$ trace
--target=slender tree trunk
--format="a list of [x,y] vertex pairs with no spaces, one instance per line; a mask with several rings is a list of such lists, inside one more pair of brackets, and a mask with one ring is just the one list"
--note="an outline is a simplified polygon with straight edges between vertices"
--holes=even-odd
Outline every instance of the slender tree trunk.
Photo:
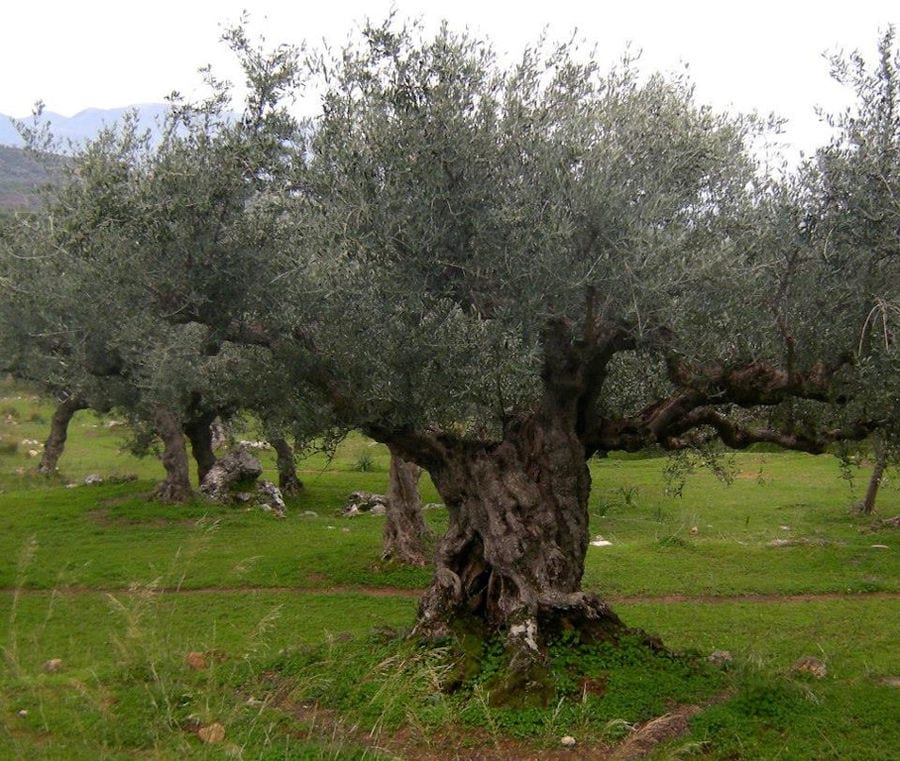
[[861,509],[862,513],[868,515],[875,512],[877,496],[886,466],[887,460],[887,452],[881,437],[876,434],[873,438],[873,445],[875,460],[872,473]]
[[426,545],[430,535],[424,519],[418,488],[421,470],[416,464],[404,461],[400,455],[392,451],[390,465],[389,486],[387,499],[382,558],[386,560],[396,560],[404,564],[422,566],[426,564]]
[[190,441],[192,455],[196,463],[198,476],[198,483],[202,483],[207,474],[216,463],[216,458],[213,448],[213,440],[211,427],[213,422],[217,417],[215,413],[206,412],[194,415],[184,426],[184,431]]
[[176,414],[169,409],[159,406],[154,413],[154,423],[158,434],[163,442],[164,448],[162,462],[166,472],[166,479],[155,488],[154,496],[161,501],[174,503],[187,501],[192,494],[189,476],[188,460],[183,429]]
[[69,397],[57,405],[51,420],[50,431],[45,443],[43,453],[37,470],[43,474],[48,475],[55,472],[60,458],[64,450],[67,437],[69,423],[76,412],[82,409],[86,409],[88,405],[84,402],[74,397]]
[[279,475],[279,488],[284,496],[296,495],[301,492],[304,487],[297,475],[293,449],[285,438],[277,435],[269,440],[276,453],[276,464]]

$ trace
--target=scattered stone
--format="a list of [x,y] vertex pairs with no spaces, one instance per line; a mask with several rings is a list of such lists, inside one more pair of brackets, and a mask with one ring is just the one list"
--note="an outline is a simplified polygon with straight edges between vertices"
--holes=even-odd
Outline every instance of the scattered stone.
[[54,673],[60,671],[63,667],[63,660],[58,658],[54,658],[47,661],[43,664],[43,670],[48,673]]
[[17,714],[20,718],[24,718],[28,716],[28,710],[26,709],[20,709],[17,713]]
[[253,441],[241,440],[237,442],[239,448],[261,451],[267,451],[273,449],[270,443],[266,441]]
[[887,545],[881,544],[875,544],[871,545],[871,548],[880,549],[889,549],[891,548]]
[[689,534],[692,536],[697,536],[699,533],[699,529],[696,525],[690,529]]
[[707,661],[713,665],[720,668],[726,667],[732,663],[734,659],[732,653],[726,650],[715,650],[707,657]]
[[345,527],[340,530],[344,533],[350,533],[350,529]]
[[267,509],[279,518],[286,518],[286,506],[280,489],[272,482],[265,480],[258,484],[257,491],[259,496],[262,500],[261,505],[265,511]]
[[824,678],[827,674],[827,668],[824,662],[812,656],[804,656],[799,659],[792,665],[791,670],[798,673],[806,673],[811,675],[818,679]]
[[429,510],[444,509],[445,505],[442,503],[425,503],[422,507],[423,510]]
[[31,459],[36,458],[39,454],[40,453],[36,450],[34,449],[30,449],[26,451],[26,456]]
[[818,546],[823,547],[827,545],[828,541],[823,538],[812,538],[803,537],[794,539],[774,539],[768,542],[766,546],[776,547],[799,546]]
[[574,737],[570,736],[565,736],[560,739],[561,746],[570,748],[575,746],[577,741]]
[[789,531],[792,529],[788,526],[786,525],[782,525],[778,527],[783,531]]
[[387,498],[383,495],[375,494],[363,491],[356,491],[347,496],[347,503],[340,513],[345,516],[350,517],[356,516],[362,513],[379,514],[383,515],[386,509]]
[[224,741],[226,734],[224,726],[217,722],[201,727],[198,731],[199,738],[205,743],[210,744],[219,743]]
[[82,483],[86,486],[99,485],[103,484],[104,480],[99,474],[93,473],[85,477]]
[[612,546],[612,542],[605,539],[602,536],[598,535],[590,543],[591,546],[601,547]]
[[191,669],[197,671],[201,671],[206,670],[208,664],[205,653],[196,651],[192,651],[187,654],[185,661],[187,666]]

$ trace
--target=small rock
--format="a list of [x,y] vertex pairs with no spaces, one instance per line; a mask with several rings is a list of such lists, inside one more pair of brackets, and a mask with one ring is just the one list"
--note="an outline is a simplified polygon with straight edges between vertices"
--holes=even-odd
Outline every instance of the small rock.
[[891,548],[887,545],[881,544],[875,544],[871,545],[871,548],[880,549],[889,549]]
[[31,449],[27,450],[27,457],[32,459],[37,457],[40,453],[36,450],[34,449]]
[[43,664],[43,670],[48,673],[54,673],[60,671],[63,666],[63,660],[58,658],[54,658],[47,661]]
[[344,533],[350,533],[350,529],[348,528],[343,528],[340,530]]
[[98,474],[94,473],[89,475],[85,477],[82,483],[87,486],[95,485],[99,485],[103,483],[103,478]]
[[226,733],[223,725],[217,722],[216,722],[209,725],[201,727],[198,731],[198,737],[205,743],[212,744],[222,742],[225,738]]
[[690,529],[689,534],[692,536],[697,536],[699,533],[699,529],[696,525]]
[[602,536],[598,535],[590,542],[591,546],[602,547],[608,546],[612,546],[612,542],[605,539]]
[[203,652],[193,651],[188,653],[185,659],[186,665],[191,669],[197,671],[204,671],[208,666],[206,656]]
[[730,651],[722,650],[715,650],[707,657],[707,661],[713,665],[719,667],[724,667],[732,663],[734,659],[732,654]]
[[28,715],[28,711],[25,709],[20,709],[17,713],[18,717],[22,718],[26,718]]
[[577,741],[574,737],[570,736],[565,736],[560,739],[561,746],[570,748],[575,746]]
[[827,666],[820,660],[811,656],[804,656],[799,659],[792,665],[791,670],[800,673],[808,673],[818,679],[824,678],[827,674]]

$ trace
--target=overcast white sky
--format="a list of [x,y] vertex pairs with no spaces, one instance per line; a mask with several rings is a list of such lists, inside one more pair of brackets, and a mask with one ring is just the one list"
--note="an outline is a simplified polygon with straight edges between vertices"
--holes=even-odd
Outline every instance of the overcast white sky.
[[465,27],[491,38],[498,50],[515,54],[547,27],[552,38],[566,38],[576,28],[581,36],[599,44],[600,55],[612,63],[628,44],[643,51],[643,68],[670,70],[689,64],[699,98],[716,106],[777,113],[790,119],[789,140],[799,148],[811,149],[824,140],[813,110],[816,104],[835,111],[846,101],[845,93],[830,80],[822,52],[859,49],[874,59],[877,36],[889,24],[900,25],[899,0],[757,0],[750,2],[719,0],[571,0],[519,1],[455,0],[446,3],[417,0],[153,0],[46,0],[4,3],[0,33],[0,113],[20,117],[28,115],[35,100],[42,99],[48,109],[69,116],[87,107],[105,108],[160,101],[174,88],[189,93],[198,81],[195,70],[209,62],[226,77],[234,73],[227,51],[218,40],[221,23],[235,21],[245,7],[251,14],[251,30],[264,33],[271,43],[330,40],[337,45],[365,15],[380,20],[393,5],[401,17],[422,17],[431,25],[445,17],[455,29]]

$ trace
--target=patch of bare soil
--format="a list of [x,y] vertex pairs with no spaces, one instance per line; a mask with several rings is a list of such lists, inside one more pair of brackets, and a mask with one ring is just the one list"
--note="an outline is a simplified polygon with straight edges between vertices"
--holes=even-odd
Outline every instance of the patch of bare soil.
[[95,524],[103,527],[127,525],[132,526],[140,525],[156,528],[163,528],[177,525],[190,527],[198,524],[198,519],[174,519],[170,517],[160,516],[152,518],[137,520],[115,515],[109,506],[99,506],[86,513]]

